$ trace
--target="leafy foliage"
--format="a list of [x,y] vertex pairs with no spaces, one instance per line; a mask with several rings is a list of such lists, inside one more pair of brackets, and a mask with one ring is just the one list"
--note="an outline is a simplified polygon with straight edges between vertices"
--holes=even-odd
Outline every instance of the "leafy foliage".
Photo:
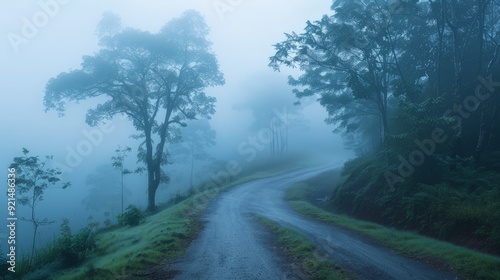
[[120,224],[124,225],[133,226],[131,227],[136,226],[140,224],[145,218],[146,217],[145,213],[140,210],[140,209],[133,205],[129,205],[124,213],[117,216],[117,220],[118,220]]
[[339,125],[340,129],[348,134],[356,133],[357,128],[364,122],[376,121],[379,129],[367,135],[379,142],[390,130],[388,119],[391,99],[405,92],[409,94],[414,90],[399,66],[399,58],[405,51],[405,46],[410,38],[397,33],[401,30],[397,20],[391,16],[388,9],[384,9],[382,1],[372,1],[356,0],[354,1],[336,1],[332,8],[336,12],[330,16],[326,15],[314,22],[308,21],[303,34],[286,34],[286,40],[275,45],[276,54],[270,58],[270,66],[277,71],[281,65],[289,67],[299,67],[304,73],[297,78],[289,77],[289,84],[296,87],[294,93],[298,98],[319,95],[320,104],[326,108],[329,114],[328,122]]
[[180,17],[169,22],[156,34],[129,28],[121,28],[118,17],[107,15],[101,22],[99,29],[101,50],[92,56],[84,56],[80,69],[62,73],[48,81],[45,92],[44,103],[47,110],[55,110],[63,115],[68,103],[100,97],[104,102],[87,111],[86,122],[90,125],[96,125],[119,115],[126,115],[139,133],[136,137],[142,140],[139,151],[139,159],[146,166],[148,178],[148,211],[155,211],[155,195],[160,182],[168,179],[162,167],[167,161],[166,146],[169,141],[176,138],[179,127],[186,126],[186,121],[199,117],[208,119],[215,111],[215,98],[205,94],[204,88],[224,84],[224,79],[215,56],[211,50],[211,43],[206,39],[208,29],[201,15],[194,11],[187,11]]
[[[411,230],[490,252],[500,253],[498,230],[500,206],[498,202],[498,174],[500,158],[500,100],[498,80],[500,76],[500,7],[497,2],[489,0],[425,1],[337,0],[331,5],[332,12],[315,21],[308,21],[302,33],[289,32],[283,41],[275,45],[276,51],[269,64],[275,70],[285,67],[299,68],[301,75],[288,78],[297,98],[316,96],[329,115],[327,122],[336,126],[336,132],[342,133],[347,146],[363,156],[345,164],[343,175],[333,196],[333,206],[339,210],[361,218],[404,229]],[[400,176],[390,180],[385,176],[395,169]]]
[[[56,169],[49,167],[49,162],[54,157],[50,156],[46,156],[44,160],[42,160],[37,156],[29,156],[29,151],[23,147],[23,157],[14,157],[14,161],[10,166],[10,168],[15,168],[17,176],[16,181],[16,189],[21,197],[18,197],[18,202],[22,205],[26,205],[33,208],[38,203],[43,200],[44,191],[50,186],[55,185],[61,181],[59,177],[62,173],[62,172]],[[63,183],[63,190],[71,185],[68,183]]]
[[194,187],[194,173],[196,165],[201,161],[212,159],[210,155],[206,150],[216,144],[215,140],[216,134],[215,130],[211,129],[210,124],[207,120],[199,120],[190,122],[190,125],[181,129],[182,142],[172,143],[168,148],[170,157],[174,159],[178,162],[187,162],[190,166],[190,187]]
[[[119,213],[121,195],[122,191],[119,182],[116,177],[110,175],[116,172],[110,164],[104,164],[106,165],[97,166],[94,171],[87,176],[85,183],[89,190],[89,193],[82,201],[87,210],[101,212]],[[131,191],[124,185],[124,196],[131,196]]]
[[500,175],[496,172],[477,166],[472,159],[454,158],[444,158],[439,170],[442,174],[439,181],[431,183],[421,183],[427,178],[411,177],[392,192],[381,175],[386,167],[381,159],[383,153],[367,158],[361,158],[350,162],[344,167],[343,176],[333,197],[332,204],[336,209],[354,216],[360,218],[407,230],[410,230],[484,251],[498,254],[500,250],[500,203],[500,190],[498,186]]
[[127,155],[127,154],[131,152],[131,148],[129,147],[125,147],[123,148],[119,147],[119,148],[115,150],[116,155],[111,157],[112,162],[112,166],[120,171],[121,179],[121,212],[123,215],[124,207],[124,176],[132,173],[133,172],[124,167],[124,161]]
[[[482,112],[471,117],[467,111],[462,112],[466,101],[470,101],[480,83],[477,77],[500,74],[499,56],[500,52],[500,6],[489,0],[473,1],[461,0],[451,5],[445,1],[395,1],[339,0],[333,2],[331,15],[325,15],[319,20],[307,22],[303,33],[288,33],[285,40],[275,44],[276,53],[270,59],[270,66],[277,71],[281,66],[299,68],[303,75],[289,78],[289,83],[295,87],[294,93],[299,98],[310,96],[319,96],[319,101],[329,114],[327,122],[336,125],[336,132],[342,133],[349,147],[361,155],[376,150],[389,138],[410,137],[416,125],[401,130],[401,125],[390,119],[394,111],[413,109],[430,112],[423,120],[429,126],[436,114],[444,114],[447,109],[453,109],[453,118],[460,114],[459,136],[464,140],[456,143],[455,152],[462,156],[474,155],[478,159],[488,151],[499,149],[494,140],[493,130],[499,131],[499,99],[498,95],[485,102],[480,102],[474,110]],[[443,110],[431,111],[438,108],[431,100],[438,100],[447,91],[446,100],[439,103],[448,107]],[[416,114],[414,118],[423,116]]]
[[[39,202],[42,201],[45,190],[51,186],[55,186],[59,184],[61,180],[60,177],[62,172],[49,166],[52,156],[46,156],[44,160],[42,160],[37,156],[29,156],[29,151],[23,147],[23,156],[19,157],[15,157],[10,167],[11,168],[15,169],[16,179],[16,190],[18,194],[17,200],[20,205],[28,206],[31,210],[31,217],[27,218],[24,217],[21,219],[32,223],[34,227],[31,252],[30,263],[31,264],[35,255],[36,243],[36,236],[38,228],[37,227],[53,223],[46,218],[42,220],[36,217],[36,207]],[[70,186],[70,182],[62,183],[62,190]]]
[[70,228],[68,219],[63,219],[63,221],[60,226],[61,226],[61,235],[57,242],[57,247],[59,254],[60,258],[62,261],[62,266],[66,268],[75,266],[81,264],[92,252],[96,246],[94,237],[95,235],[96,224],[90,224],[86,227],[82,229],[76,234],[72,234]]

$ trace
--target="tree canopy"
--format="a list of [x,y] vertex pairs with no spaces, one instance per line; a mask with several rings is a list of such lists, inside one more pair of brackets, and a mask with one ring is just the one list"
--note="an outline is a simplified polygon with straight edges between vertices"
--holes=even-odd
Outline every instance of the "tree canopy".
[[[316,95],[329,114],[328,122],[337,126],[337,130],[353,143],[353,149],[366,144],[366,138],[385,145],[388,138],[418,129],[417,127],[402,127],[393,121],[392,117],[413,104],[426,103],[428,99],[446,97],[443,101],[444,107],[452,108],[452,113],[436,112],[436,118],[449,119],[461,119],[460,125],[455,127],[457,139],[455,151],[462,156],[475,155],[477,159],[496,144],[491,137],[499,116],[497,95],[488,102],[480,102],[473,111],[482,112],[472,116],[460,112],[460,108],[466,106],[465,102],[476,102],[472,98],[478,86],[486,85],[490,91],[493,83],[491,76],[500,73],[498,61],[500,50],[500,6],[496,2],[489,0],[432,1],[338,0],[333,2],[331,15],[325,15],[319,20],[307,22],[303,33],[288,33],[285,40],[275,45],[276,52],[270,59],[270,66],[278,71],[282,66],[300,68],[302,75],[289,78],[289,83],[295,87],[295,95],[299,98]],[[375,150],[381,145],[373,145]]]
[[145,163],[148,174],[148,211],[155,211],[155,193],[161,181],[168,178],[162,168],[166,161],[166,144],[178,128],[186,125],[185,120],[192,120],[198,118],[209,118],[215,111],[214,105],[217,99],[205,94],[204,88],[225,84],[215,56],[211,49],[211,44],[206,38],[209,31],[201,15],[194,11],[187,11],[181,17],[171,20],[157,34],[130,28],[119,28],[119,18],[109,15],[101,22],[99,29],[101,49],[93,55],[84,56],[80,69],[62,73],[48,82],[46,86],[44,102],[47,110],[57,110],[62,116],[70,101],[76,102],[97,97],[105,101],[88,110],[86,121],[92,127],[117,115],[123,114],[127,116],[139,133],[136,137],[143,140],[144,152],[140,159]]
[[30,217],[21,219],[32,223],[34,228],[31,251],[29,262],[31,265],[35,255],[35,245],[38,228],[37,227],[53,223],[46,218],[41,221],[37,216],[37,205],[43,200],[45,191],[47,188],[62,184],[62,189],[65,189],[71,185],[69,182],[61,182],[62,171],[50,167],[50,161],[54,158],[51,156],[46,156],[43,160],[38,156],[30,156],[28,150],[23,147],[23,156],[15,157],[10,166],[17,174],[17,178],[15,178],[16,186],[16,190],[19,196],[18,199],[19,204],[27,206],[30,208]]
[[302,33],[289,32],[283,41],[275,45],[276,52],[270,59],[270,66],[276,70],[286,67],[297,67],[301,72],[300,76],[288,78],[297,98],[316,96],[329,114],[328,122],[336,126],[336,131],[341,132],[350,147],[361,156],[345,164],[342,173],[344,180],[339,181],[332,196],[332,205],[336,210],[364,219],[424,234],[469,246],[475,241],[474,248],[496,253],[500,251],[499,199],[500,115],[500,4],[493,0],[403,0],[397,1],[375,0],[334,0],[329,14],[316,21],[308,21]]

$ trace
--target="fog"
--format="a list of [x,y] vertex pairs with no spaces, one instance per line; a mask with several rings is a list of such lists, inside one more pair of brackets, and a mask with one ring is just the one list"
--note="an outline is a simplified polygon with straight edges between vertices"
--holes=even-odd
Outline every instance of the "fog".
[[[53,240],[62,218],[68,218],[72,229],[76,230],[86,224],[89,216],[102,222],[106,211],[113,217],[119,213],[121,207],[116,199],[120,191],[120,173],[111,166],[111,158],[119,146],[133,148],[124,161],[124,167],[134,169],[139,166],[136,155],[140,141],[130,138],[136,131],[127,118],[117,116],[104,125],[92,127],[85,123],[86,112],[103,100],[95,99],[69,104],[64,117],[60,117],[53,111],[46,112],[43,104],[44,90],[48,81],[60,73],[79,68],[83,55],[93,55],[99,48],[95,28],[105,12],[110,11],[120,16],[124,26],[155,33],[170,20],[179,16],[186,10],[193,9],[201,13],[210,29],[209,38],[225,79],[225,85],[206,89],[207,95],[217,97],[216,112],[208,123],[215,134],[215,144],[205,148],[209,158],[200,161],[194,169],[195,184],[216,175],[217,166],[223,166],[228,162],[237,163],[243,169],[250,164],[271,158],[267,132],[273,118],[288,127],[288,139],[287,154],[314,155],[322,156],[324,160],[350,157],[351,153],[344,150],[341,138],[332,133],[335,128],[324,123],[328,115],[315,99],[304,99],[300,106],[294,105],[296,100],[286,76],[300,72],[286,69],[277,73],[268,66],[270,56],[274,54],[273,44],[285,39],[283,33],[302,30],[307,20],[319,18],[329,10],[330,1],[267,1],[263,0],[241,1],[212,0],[208,1],[95,1],[61,1],[2,1],[0,8],[3,13],[0,26],[2,37],[1,43],[0,108],[2,133],[0,155],[1,176],[7,179],[7,169],[14,157],[22,156],[22,148],[28,149],[31,155],[54,155],[53,164],[63,171],[63,180],[72,183],[68,189],[50,187],[44,194],[44,199],[37,207],[37,217],[57,221],[51,225],[40,227],[37,241],[39,245]],[[164,167],[171,182],[158,188],[157,203],[166,202],[176,194],[186,191],[190,184],[190,165],[181,159]],[[144,208],[147,201],[146,186],[148,177],[144,174],[130,174],[125,177],[125,205],[134,204]],[[19,222],[17,230],[21,253],[29,252],[32,224]],[[7,236],[2,229],[0,243],[4,251]],[[26,207],[18,206],[18,216],[27,215]],[[7,212],[2,208],[3,218]]]

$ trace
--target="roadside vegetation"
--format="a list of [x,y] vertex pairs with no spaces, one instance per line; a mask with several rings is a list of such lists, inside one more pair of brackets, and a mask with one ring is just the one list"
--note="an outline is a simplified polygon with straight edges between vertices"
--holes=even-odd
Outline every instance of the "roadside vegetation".
[[[476,164],[471,160],[456,159],[448,158],[446,162],[435,162],[434,168],[430,169],[423,167],[418,172],[423,174],[408,179],[403,183],[397,184],[394,189],[388,187],[382,175],[386,167],[381,154],[357,159],[347,163],[342,172],[340,181],[333,195],[331,206],[337,210],[357,218],[379,223],[390,227],[417,232],[421,234],[487,253],[500,255],[500,195],[498,165],[483,166]],[[500,154],[492,154],[487,157],[491,163],[499,162]]]
[[[326,120],[344,139],[345,147],[353,151],[357,158],[346,163],[342,171],[340,181],[334,180],[326,181],[330,203],[324,207],[355,218],[430,237],[500,257],[500,97],[499,93],[500,55],[500,6],[494,1],[456,0],[451,6],[442,1],[389,1],[337,0],[331,7],[330,13],[307,22],[303,29],[288,32],[282,41],[274,45],[276,52],[270,59],[269,66],[275,70],[290,68],[301,69],[300,73],[288,79],[299,104],[302,98],[315,98],[329,112]],[[458,247],[440,248],[428,245],[427,241],[415,242],[412,236],[412,242],[426,244],[420,250],[436,252],[422,253],[422,257],[442,258],[472,279],[498,279],[498,258],[474,254]],[[421,246],[413,244],[404,249],[410,254],[418,251]],[[326,201],[322,193],[313,198],[312,203]]]
[[68,221],[63,221],[61,225],[61,233],[54,242],[38,250],[34,256],[30,266],[29,259],[23,260],[18,264],[14,279],[131,279],[148,279],[154,275],[165,277],[165,272],[169,275],[175,275],[176,271],[162,272],[159,268],[163,267],[167,261],[176,258],[185,251],[189,244],[197,235],[204,226],[198,219],[210,202],[220,193],[242,183],[279,174],[286,171],[302,167],[289,160],[275,160],[270,162],[258,164],[244,169],[238,177],[233,177],[223,184],[218,185],[210,183],[204,184],[191,188],[187,193],[174,196],[170,201],[159,207],[160,211],[151,215],[135,206],[129,206],[123,214],[119,215],[118,224],[109,224],[105,227],[99,227],[99,223],[90,221],[88,226],[73,234]]
[[258,220],[269,230],[276,236],[278,246],[280,251],[281,251],[296,264],[303,275],[306,279],[328,280],[351,279],[355,279],[354,275],[343,269],[339,265],[325,257],[327,255],[322,252],[304,236],[294,231],[281,226],[277,223],[269,219],[263,217],[259,217]]
[[[383,226],[375,223],[358,220],[346,215],[340,215],[331,202],[316,201],[316,197],[322,197],[328,186],[334,185],[339,175],[339,171],[332,171],[293,186],[288,191],[285,198],[292,208],[303,215],[326,223],[356,231],[365,235],[376,242],[389,247],[398,253],[428,263],[439,268],[453,271],[467,279],[500,279],[500,258],[420,235],[411,231],[403,231]],[[345,173],[340,182],[345,179]]]

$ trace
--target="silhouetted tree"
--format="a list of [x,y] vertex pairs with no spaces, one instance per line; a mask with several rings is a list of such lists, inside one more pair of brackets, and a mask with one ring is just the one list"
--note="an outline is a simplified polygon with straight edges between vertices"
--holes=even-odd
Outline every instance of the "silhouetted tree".
[[193,11],[187,11],[179,18],[172,20],[156,34],[132,29],[124,29],[117,33],[106,33],[100,38],[101,50],[92,56],[84,56],[81,69],[62,73],[49,81],[46,87],[44,103],[47,110],[56,110],[63,114],[68,101],[78,101],[97,97],[106,101],[89,110],[85,121],[90,125],[94,125],[122,114],[126,115],[140,133],[139,137],[143,139],[144,153],[140,158],[145,164],[148,177],[148,203],[147,210],[151,212],[155,210],[155,195],[160,182],[167,179],[161,165],[167,163],[165,149],[170,135],[177,127],[186,125],[184,121],[199,117],[208,118],[215,112],[214,105],[216,99],[205,94],[204,89],[211,86],[222,85],[225,81],[219,69],[218,62],[210,47],[211,43],[206,39],[208,28],[201,15]]
[[17,200],[19,204],[28,206],[31,211],[31,215],[28,219],[23,217],[22,219],[31,223],[34,227],[30,260],[30,265],[31,265],[34,257],[38,227],[52,223],[54,221],[50,221],[46,218],[41,220],[36,217],[36,207],[39,202],[43,200],[43,196],[46,189],[51,186],[55,186],[61,183],[63,189],[69,187],[71,183],[65,182],[61,182],[60,175],[63,173],[57,169],[51,168],[49,164],[53,157],[51,156],[47,156],[43,159],[41,159],[37,156],[29,156],[29,151],[23,147],[23,156],[14,158],[13,162],[9,167],[15,169],[16,179],[16,190],[19,196]]
[[399,85],[410,91],[400,67],[398,58],[401,53],[396,46],[393,33],[389,22],[390,10],[381,8],[376,1],[354,0],[336,2],[332,7],[335,11],[335,15],[325,16],[320,20],[313,22],[308,21],[304,33],[298,34],[294,32],[286,35],[286,40],[275,45],[276,54],[270,58],[270,66],[276,70],[282,65],[289,67],[300,67],[304,74],[297,78],[289,78],[289,84],[297,87],[294,91],[298,98],[316,95],[320,96],[319,101],[327,110],[330,115],[330,119],[344,126],[353,121],[350,114],[341,109],[359,102],[368,102],[373,104],[381,125],[380,138],[389,133],[388,104],[388,99],[392,96]]
[[[289,83],[296,87],[295,93],[298,98],[319,95],[319,101],[329,112],[328,122],[338,125],[337,131],[344,133],[350,143],[357,143],[356,138],[374,135],[373,125],[380,125],[378,141],[369,141],[384,143],[391,134],[406,135],[411,128],[398,126],[390,117],[401,108],[399,104],[418,107],[422,104],[432,104],[431,98],[447,97],[440,103],[452,109],[445,117],[455,119],[454,155],[475,157],[478,162],[485,153],[499,148],[495,140],[500,123],[499,94],[491,94],[498,89],[500,42],[500,6],[493,0],[422,1],[348,0],[336,0],[331,7],[334,12],[314,22],[308,21],[303,33],[286,33],[286,40],[275,45],[276,53],[270,59],[270,66],[277,70],[283,66],[300,68],[302,76],[289,78]],[[474,95],[488,96],[488,100],[480,102]]]
[[301,113],[302,107],[300,103],[295,103],[295,98],[288,93],[289,87],[274,79],[262,74],[251,78],[253,80],[259,80],[263,82],[258,84],[252,83],[245,84],[244,88],[253,94],[247,95],[245,99],[235,105],[233,109],[251,111],[254,120],[250,128],[253,132],[258,132],[265,128],[269,128],[269,149],[271,156],[278,158],[283,156],[287,152],[289,145],[289,136],[295,132],[302,132],[307,129],[306,123]]
[[132,173],[133,172],[124,167],[124,161],[128,153],[131,152],[131,148],[127,147],[123,148],[119,147],[119,148],[115,150],[116,155],[111,157],[112,161],[112,166],[120,171],[121,179],[121,213],[123,216],[124,210],[124,176]]
[[169,148],[169,153],[174,157],[183,157],[190,164],[190,186],[193,187],[193,182],[195,166],[196,162],[199,161],[210,159],[210,156],[205,149],[215,145],[215,140],[216,132],[210,128],[210,123],[206,120],[200,120],[189,123],[190,125],[182,129],[181,128],[182,142],[173,144]]
[[[90,188],[90,193],[81,201],[89,211],[90,210],[109,212],[112,214],[118,214],[119,210],[119,203],[116,202],[120,200],[121,194],[121,187],[115,177],[109,175],[114,173],[113,167],[109,165],[103,165],[96,168],[94,172],[88,175],[85,181],[86,185]],[[123,189],[124,196],[131,196],[131,192],[124,184]]]

